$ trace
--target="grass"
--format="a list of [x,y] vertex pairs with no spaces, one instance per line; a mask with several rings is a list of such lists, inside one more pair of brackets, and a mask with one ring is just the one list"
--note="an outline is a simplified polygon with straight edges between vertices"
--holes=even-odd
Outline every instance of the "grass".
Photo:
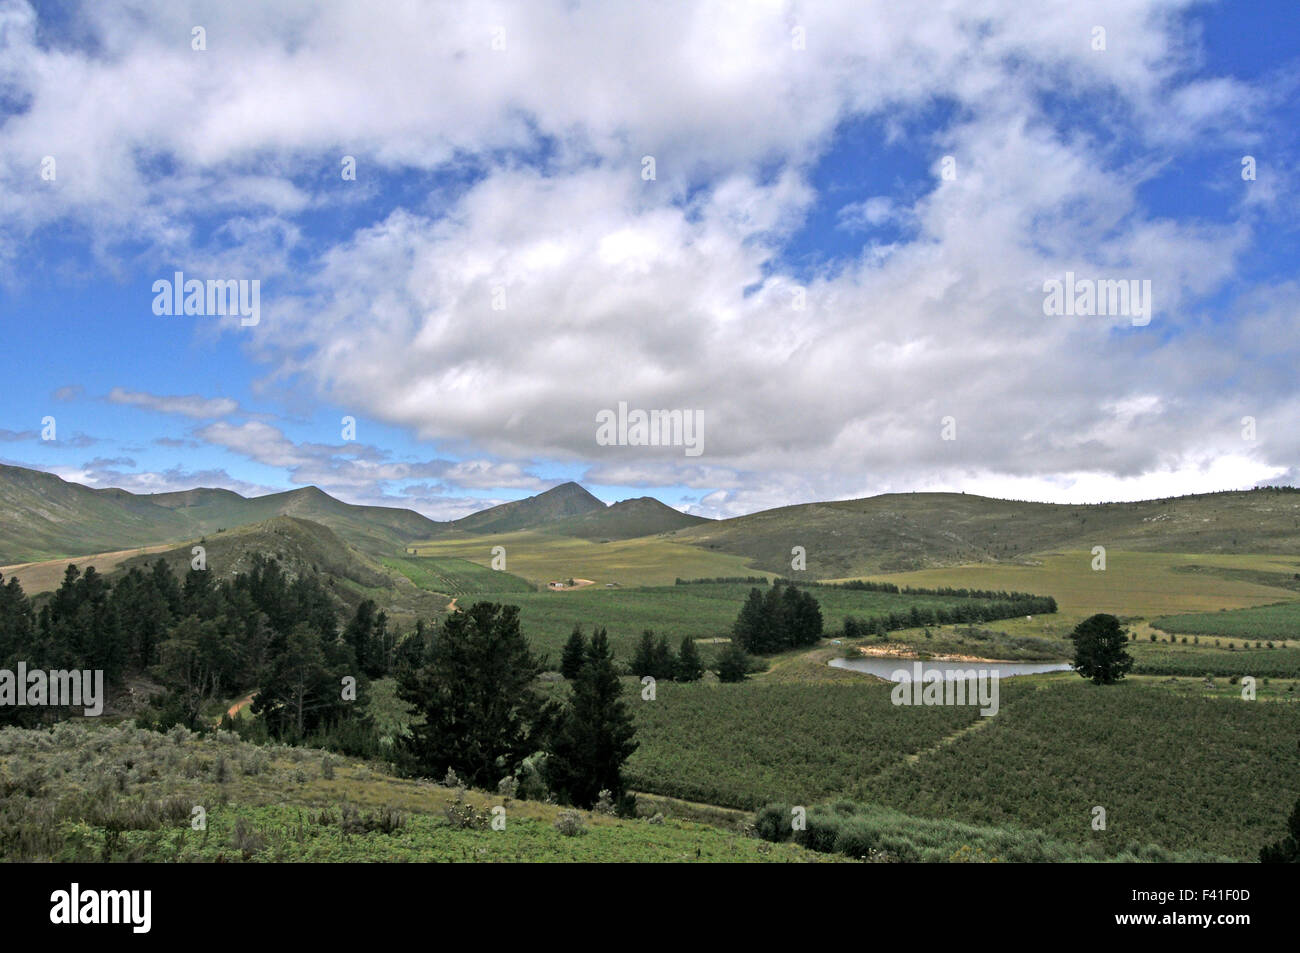
[[[312,750],[253,746],[227,733],[201,737],[180,729],[164,735],[126,726],[111,727],[65,722],[51,730],[0,730],[0,858],[11,861],[417,861],[540,862],[551,861],[808,861],[822,858],[797,846],[768,844],[738,832],[668,817],[661,823],[579,812],[586,833],[567,837],[555,827],[561,809],[549,804],[504,799],[481,792],[459,792],[427,782],[394,778],[368,764]],[[505,830],[483,826],[494,807],[504,807]],[[455,806],[475,823],[459,827],[447,814]],[[207,829],[192,829],[195,807],[204,809]]]
[[385,566],[400,572],[420,588],[454,597],[491,592],[501,593],[534,592],[534,586],[518,576],[501,571],[496,571],[465,559],[454,557],[422,557],[390,557],[383,560]]
[[1042,832],[973,825],[947,820],[919,819],[892,809],[840,800],[832,804],[816,806],[806,811],[806,827],[795,832],[789,805],[770,805],[760,811],[755,825],[763,837],[778,842],[793,841],[813,849],[873,861],[978,863],[1113,862],[1222,862],[1230,859],[1201,851],[1175,852],[1150,844],[1131,844],[1116,854],[1108,854],[1101,843],[1076,844],[1050,837]]
[[1150,617],[1175,612],[1205,612],[1259,605],[1293,597],[1293,593],[1245,578],[1181,571],[1185,566],[1211,564],[1224,568],[1264,570],[1288,568],[1294,563],[1270,556],[1210,556],[1194,553],[1184,554],[1108,550],[1106,571],[1091,570],[1092,555],[1088,549],[1035,556],[1032,565],[993,564],[961,566],[869,577],[905,586],[938,587],[944,586],[1017,590],[1054,596],[1062,614],[1085,616],[1097,612]]
[[613,582],[623,587],[671,585],[677,577],[688,578],[757,575],[742,558],[711,551],[679,542],[671,535],[602,542],[530,531],[505,534],[451,537],[410,544],[420,556],[454,556],[487,566],[491,564],[493,546],[503,546],[506,552],[506,570],[539,585],[572,577],[594,580],[599,588]]

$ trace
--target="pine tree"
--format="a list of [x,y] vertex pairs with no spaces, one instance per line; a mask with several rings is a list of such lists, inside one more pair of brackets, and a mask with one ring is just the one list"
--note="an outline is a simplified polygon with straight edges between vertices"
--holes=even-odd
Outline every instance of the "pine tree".
[[415,646],[419,661],[413,664],[405,652],[397,673],[398,696],[424,717],[423,723],[411,727],[412,736],[402,744],[412,767],[427,777],[442,778],[450,768],[475,787],[493,789],[504,776],[514,774],[521,762],[539,748],[553,714],[533,685],[542,664],[532,653],[520,629],[518,607],[479,601],[464,611],[449,614],[426,647]]
[[743,647],[734,639],[720,654],[717,661],[718,667],[717,671],[720,681],[727,682],[739,682],[744,680],[749,670],[750,662],[748,655]]
[[661,680],[671,680],[676,672],[677,659],[668,641],[667,636],[661,636],[654,647],[653,656],[653,665],[650,673],[655,678]]
[[354,661],[358,671],[367,672],[370,667],[370,653],[375,632],[377,604],[372,600],[366,599],[359,604],[352,619],[344,629],[343,640],[351,648]]
[[608,790],[617,804],[624,793],[621,767],[639,745],[633,740],[635,732],[631,716],[622,699],[622,687],[615,669],[605,630],[601,628],[594,632],[588,649],[586,661],[573,685],[570,703],[560,717],[550,738],[544,772],[551,789],[561,801],[585,808],[595,803],[602,790]]
[[1074,669],[1083,677],[1091,679],[1096,685],[1111,684],[1124,678],[1135,662],[1125,649],[1127,638],[1117,617],[1102,613],[1093,615],[1077,625],[1070,636],[1075,644]]
[[739,643],[746,650],[755,652],[762,651],[760,644],[764,628],[764,594],[755,586],[750,592],[733,626],[732,636],[733,642]]
[[646,629],[642,634],[634,654],[631,664],[631,672],[638,677],[654,676],[656,668],[654,633]]
[[688,636],[683,638],[676,666],[675,677],[678,682],[693,682],[701,679],[704,671],[702,661],[693,639]]
[[568,680],[576,679],[586,658],[587,648],[586,640],[582,633],[580,626],[575,625],[571,634],[562,651],[561,660],[561,673]]

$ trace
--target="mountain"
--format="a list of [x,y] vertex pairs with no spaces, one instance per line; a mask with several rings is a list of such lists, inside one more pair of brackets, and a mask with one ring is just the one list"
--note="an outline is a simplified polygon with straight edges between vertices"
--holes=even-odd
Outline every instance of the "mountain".
[[162,494],[135,494],[119,489],[92,489],[41,471],[0,465],[0,565],[116,550],[189,539],[280,516],[299,517],[328,527],[349,543],[368,553],[389,553],[403,548],[406,542],[435,535],[446,526],[410,510],[343,503],[313,486],[249,499],[225,489],[205,488]]
[[1108,548],[1167,552],[1293,554],[1300,548],[1300,493],[1282,489],[1254,489],[1136,502],[1078,505],[999,500],[967,494],[937,493],[891,494],[855,500],[791,505],[679,531],[676,540],[749,558],[756,567],[784,574],[790,571],[792,546],[805,547],[809,576],[827,578],[978,562],[1008,561],[1055,549],[1089,550],[1097,544]]
[[605,504],[578,484],[570,481],[532,497],[499,505],[452,522],[449,527],[454,530],[478,534],[496,534],[543,527],[569,518],[607,509]]
[[591,511],[550,524],[547,529],[558,534],[593,540],[619,540],[668,533],[712,522],[708,519],[683,513],[651,497],[641,497],[615,503],[611,506]]
[[[273,557],[290,577],[319,574],[341,609],[350,614],[365,598],[373,598],[394,617],[433,617],[444,608],[445,598],[416,588],[403,575],[385,572],[381,565],[345,541],[326,525],[291,516],[276,516],[266,520],[203,536],[207,569],[218,577],[228,577],[249,571],[256,556]],[[110,579],[137,566],[146,570],[160,558],[165,561],[178,578],[184,578],[191,565],[193,543],[189,541],[173,549],[131,557],[113,568]]]
[[0,565],[55,557],[108,551],[185,538],[191,530],[182,516],[135,495],[118,489],[96,490],[64,480],[50,473],[0,464]]
[[340,501],[314,486],[310,486],[249,499],[227,490],[206,488],[172,493],[146,495],[142,497],[185,518],[196,532],[205,533],[279,516],[293,516],[327,526],[349,542],[370,553],[387,553],[400,549],[409,541],[435,535],[446,525],[429,519],[411,510],[350,504]]
[[249,499],[229,490],[206,488],[143,496],[116,489],[91,489],[40,471],[0,465],[0,565],[186,541],[279,517],[291,517],[326,527],[344,543],[369,556],[399,554],[409,543],[454,532],[481,535],[533,530],[596,541],[674,533],[674,541],[744,557],[754,567],[777,573],[789,572],[793,546],[805,547],[809,576],[829,578],[977,562],[1016,561],[1034,553],[1094,547],[1171,552],[1290,554],[1300,551],[1300,492],[1278,487],[1136,502],[1078,505],[999,500],[967,494],[939,493],[889,494],[855,500],[798,504],[716,522],[683,514],[648,496],[607,506],[577,483],[567,482],[532,497],[499,505],[449,523],[439,523],[406,509],[345,504],[313,486]]

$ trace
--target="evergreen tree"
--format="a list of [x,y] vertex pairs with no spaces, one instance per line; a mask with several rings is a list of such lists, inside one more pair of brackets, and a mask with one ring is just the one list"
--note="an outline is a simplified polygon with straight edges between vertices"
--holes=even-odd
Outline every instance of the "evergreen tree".
[[587,644],[580,627],[575,624],[574,628],[562,651],[561,662],[561,673],[568,680],[576,679],[586,658],[587,650]]
[[693,682],[701,679],[704,671],[702,661],[693,639],[688,636],[683,638],[677,661],[675,677],[678,682]]
[[675,675],[677,660],[666,636],[660,636],[653,649],[653,664],[650,672],[657,680],[671,680]]
[[1091,679],[1096,685],[1111,684],[1124,678],[1132,667],[1134,659],[1126,652],[1126,634],[1117,618],[1113,614],[1094,614],[1077,625],[1070,636],[1075,644],[1074,669],[1083,677]]
[[654,633],[649,630],[644,630],[641,636],[631,662],[631,672],[638,677],[655,676],[656,667]]
[[748,655],[743,647],[733,639],[719,655],[717,661],[718,668],[717,673],[721,682],[739,682],[744,680],[749,671],[750,663]]
[[817,599],[808,591],[802,591],[794,610],[795,626],[798,633],[798,645],[811,645],[817,643],[823,636],[824,621]]
[[325,720],[327,714],[338,709],[341,702],[341,677],[336,679],[330,671],[320,637],[307,622],[300,622],[290,632],[273,658],[263,680],[263,686],[251,705],[253,713],[265,716],[273,736],[301,741]]
[[352,656],[358,671],[371,675],[373,664],[371,654],[377,634],[377,606],[373,600],[367,599],[359,604],[353,617],[343,631],[343,640],[351,648]]
[[763,593],[756,586],[750,592],[733,626],[732,637],[734,641],[749,651],[761,651],[759,643],[762,638],[765,614]]
[[533,685],[542,663],[531,652],[519,626],[518,607],[479,602],[465,610],[448,615],[437,633],[418,654],[414,662],[405,657],[397,669],[398,696],[424,718],[424,723],[412,726],[412,737],[403,741],[404,752],[416,770],[428,777],[442,778],[449,768],[476,787],[494,788],[501,778],[514,773],[523,759],[538,750],[552,714]]
[[594,632],[587,653],[587,659],[572,687],[571,700],[556,724],[548,745],[544,771],[549,786],[562,802],[586,808],[594,804],[602,790],[609,790],[617,804],[622,798],[624,787],[621,770],[623,764],[637,748],[632,718],[622,699],[622,687],[615,669],[605,630],[601,628]]

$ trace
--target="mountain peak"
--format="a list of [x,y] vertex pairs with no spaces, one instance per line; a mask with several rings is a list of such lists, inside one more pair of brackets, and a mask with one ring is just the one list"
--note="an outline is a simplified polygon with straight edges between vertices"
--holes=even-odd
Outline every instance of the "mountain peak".
[[457,520],[453,525],[455,529],[476,533],[501,533],[533,528],[587,513],[606,509],[605,504],[576,482],[568,481],[526,499],[508,502]]

